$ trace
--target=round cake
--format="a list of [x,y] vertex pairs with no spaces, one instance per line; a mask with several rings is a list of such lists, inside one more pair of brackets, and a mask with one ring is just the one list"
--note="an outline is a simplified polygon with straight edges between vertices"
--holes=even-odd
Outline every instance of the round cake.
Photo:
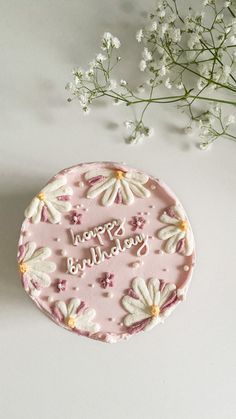
[[182,206],[174,194],[163,182],[143,172],[118,163],[106,162],[80,164],[61,171],[48,182],[35,196],[25,210],[25,218],[21,230],[18,251],[18,262],[22,283],[29,296],[43,312],[59,325],[77,334],[110,343],[128,339],[136,333],[149,330],[166,319],[175,308],[185,297],[191,277],[195,259],[193,234],[188,218]]

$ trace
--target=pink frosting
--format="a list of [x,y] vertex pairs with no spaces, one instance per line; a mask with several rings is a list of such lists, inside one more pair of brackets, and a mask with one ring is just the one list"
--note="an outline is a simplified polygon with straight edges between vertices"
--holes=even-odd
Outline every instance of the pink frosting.
[[[136,277],[141,277],[147,280],[152,277],[175,283],[179,290],[187,290],[192,271],[195,255],[187,256],[178,253],[168,254],[162,251],[164,242],[157,237],[157,232],[165,226],[160,220],[160,216],[166,208],[174,205],[179,201],[165,184],[150,176],[148,182],[143,186],[151,192],[151,196],[146,198],[135,197],[134,202],[130,205],[124,205],[121,201],[120,191],[113,205],[105,208],[101,203],[102,194],[94,199],[88,199],[86,195],[89,188],[102,178],[98,178],[87,182],[84,177],[85,173],[96,168],[108,168],[128,172],[137,170],[115,163],[86,163],[64,170],[55,176],[52,180],[65,175],[67,179],[67,185],[73,189],[73,195],[69,197],[59,197],[58,200],[70,199],[72,206],[71,212],[62,214],[61,222],[57,224],[50,224],[44,211],[42,219],[38,224],[33,224],[28,218],[23,222],[19,244],[19,254],[23,255],[22,245],[29,241],[36,242],[37,248],[44,247],[49,247],[53,253],[47,260],[56,263],[56,271],[50,274],[51,284],[48,288],[43,288],[38,296],[31,296],[41,310],[48,315],[51,319],[65,327],[61,317],[54,307],[54,303],[59,300],[67,302],[72,298],[78,298],[89,308],[93,308],[96,312],[96,317],[92,320],[99,324],[101,328],[92,338],[110,342],[128,338],[130,334],[123,321],[127,313],[121,303],[122,297],[128,294],[132,281]],[[149,251],[147,255],[137,257],[135,246],[99,264],[85,269],[85,274],[73,276],[67,272],[67,257],[72,257],[80,260],[88,256],[89,248],[100,245],[97,238],[91,239],[77,246],[73,245],[69,229],[73,230],[74,234],[79,234],[116,219],[126,218],[124,238],[133,236],[137,233],[143,233],[149,236]],[[105,289],[99,284],[99,278],[103,278],[106,273],[111,273],[115,276],[113,286]],[[134,232],[129,221],[138,216],[146,220],[141,229]],[[81,224],[71,223],[72,211],[82,213]],[[110,249],[112,244],[107,235],[103,235],[104,249]],[[66,280],[65,290],[59,293],[57,288],[58,280]],[[141,322],[136,331],[142,330],[146,322]],[[186,265],[190,268],[186,271],[182,268]],[[81,332],[85,336],[89,334]],[[77,334],[79,330],[74,330]]]

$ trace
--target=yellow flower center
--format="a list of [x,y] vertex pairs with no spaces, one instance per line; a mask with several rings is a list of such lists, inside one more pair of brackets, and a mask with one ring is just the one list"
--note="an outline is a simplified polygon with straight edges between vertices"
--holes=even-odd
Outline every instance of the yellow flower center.
[[150,308],[150,313],[152,317],[157,317],[159,315],[160,311],[159,307],[156,305],[151,305]]
[[180,230],[185,231],[187,231],[188,227],[188,224],[186,220],[182,220],[178,223],[178,228],[179,226]]
[[42,192],[40,192],[37,196],[37,197],[40,201],[44,201],[45,199],[45,194]]
[[118,169],[115,173],[115,176],[117,180],[119,180],[124,176],[124,172],[123,172],[119,170]]
[[74,317],[70,316],[66,319],[66,323],[71,329],[72,327],[72,329],[76,327],[76,321]]
[[26,263],[23,262],[19,264],[19,271],[23,274],[27,272],[28,271],[28,267]]

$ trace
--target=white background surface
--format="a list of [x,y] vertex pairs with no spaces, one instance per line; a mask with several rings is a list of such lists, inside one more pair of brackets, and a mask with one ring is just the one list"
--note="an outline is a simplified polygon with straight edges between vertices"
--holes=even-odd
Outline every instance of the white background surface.
[[[235,144],[223,141],[208,152],[200,152],[194,145],[194,141],[183,135],[184,122],[174,108],[154,107],[147,118],[155,128],[155,136],[143,145],[131,148],[123,143],[123,130],[114,126],[127,118],[127,109],[98,105],[88,117],[84,117],[76,103],[67,104],[64,86],[70,78],[70,71],[76,65],[85,66],[97,51],[101,34],[108,30],[117,35],[124,45],[120,53],[128,58],[122,77],[135,79],[140,75],[136,69],[139,57],[134,35],[143,20],[144,1],[76,0],[20,0],[1,1],[1,55],[0,88],[1,96],[0,185],[1,246],[0,253],[1,272],[0,291],[0,417],[4,419],[139,419],[143,418],[178,419],[236,419],[235,387],[236,383],[235,284],[235,249],[236,205]],[[146,334],[139,334],[127,343],[109,345],[75,336],[58,327],[41,314],[21,288],[15,262],[16,246],[24,209],[31,198],[53,174],[62,168],[81,162],[95,160],[116,160],[144,170],[166,181],[173,189],[187,210],[193,225],[197,245],[198,261],[187,301],[161,326]],[[145,8],[151,7],[153,1],[145,0]]]

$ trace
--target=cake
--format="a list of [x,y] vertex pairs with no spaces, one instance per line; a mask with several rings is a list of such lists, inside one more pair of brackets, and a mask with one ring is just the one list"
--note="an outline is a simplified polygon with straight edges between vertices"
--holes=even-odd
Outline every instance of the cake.
[[35,196],[25,210],[25,219],[21,228],[18,250],[18,264],[23,287],[38,308],[57,324],[74,333],[110,343],[128,339],[137,333],[147,331],[165,320],[185,297],[189,286],[195,260],[194,241],[191,227],[187,215],[179,201],[169,188],[161,181],[139,170],[128,167],[124,164],[108,162],[80,164],[61,171],[50,180]]

